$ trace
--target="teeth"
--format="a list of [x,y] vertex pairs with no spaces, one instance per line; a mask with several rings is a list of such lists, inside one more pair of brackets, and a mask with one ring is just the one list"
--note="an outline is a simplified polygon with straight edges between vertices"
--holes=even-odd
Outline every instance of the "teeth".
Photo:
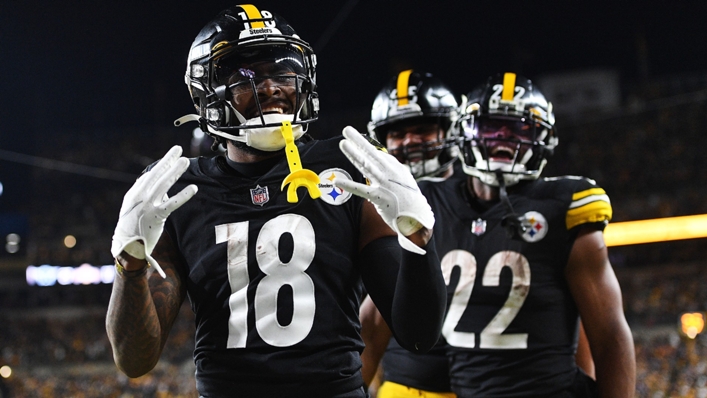
[[504,147],[498,147],[493,151],[493,155],[497,155],[502,153],[506,153],[512,156],[514,155],[514,151]]
[[266,107],[268,108],[263,108],[263,112],[266,113],[275,113],[284,114],[284,112],[283,108],[277,107]]

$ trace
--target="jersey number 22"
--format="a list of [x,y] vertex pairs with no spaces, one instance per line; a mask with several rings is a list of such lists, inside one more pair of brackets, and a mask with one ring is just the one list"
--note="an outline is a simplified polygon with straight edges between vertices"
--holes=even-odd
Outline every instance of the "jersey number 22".
[[[481,331],[479,339],[479,349],[523,349],[527,348],[528,333],[518,333],[502,334],[515,317],[521,308],[529,292],[531,276],[529,262],[522,254],[511,251],[501,251],[491,257],[484,271],[482,286],[499,286],[501,270],[507,266],[512,271],[513,279],[509,294],[503,306],[485,328]],[[455,330],[470,300],[477,272],[476,258],[469,252],[464,250],[452,250],[441,259],[441,265],[446,284],[450,283],[452,270],[455,266],[460,268],[461,274],[444,323],[442,332],[449,344],[454,347],[475,348],[476,333]]]

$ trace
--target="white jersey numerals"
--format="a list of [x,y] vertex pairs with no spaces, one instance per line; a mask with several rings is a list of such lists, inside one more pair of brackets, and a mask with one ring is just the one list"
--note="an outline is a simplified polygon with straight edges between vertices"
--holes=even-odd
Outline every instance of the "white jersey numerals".
[[[268,344],[279,347],[286,347],[299,343],[308,335],[312,328],[316,309],[314,284],[310,276],[305,272],[313,260],[316,248],[314,230],[310,222],[303,216],[292,214],[283,214],[265,223],[259,233],[256,242],[256,261],[261,271],[266,275],[257,286],[253,305],[255,313],[256,329],[261,338]],[[215,226],[216,244],[227,242],[227,257],[228,277],[231,290],[229,301],[230,315],[227,348],[245,348],[248,333],[247,318],[249,306],[247,292],[249,282],[247,253],[248,249],[248,230],[249,222],[241,222]],[[280,289],[287,284],[292,288],[293,310],[291,322],[287,325],[281,325],[277,318],[277,300]],[[291,259],[286,264],[278,257],[280,237],[287,232],[293,236],[294,247]]]
[[[511,251],[501,251],[491,257],[485,269],[482,281],[482,286],[498,286],[502,269],[507,266],[512,272],[513,279],[507,300],[495,316],[481,332],[479,340],[479,348],[486,349],[527,349],[527,333],[502,334],[515,317],[522,306],[529,292],[531,276],[529,262],[522,254]],[[460,278],[454,293],[443,327],[442,332],[449,344],[456,347],[473,348],[477,345],[475,333],[455,330],[470,300],[472,293],[477,271],[477,264],[476,259],[470,252],[463,250],[453,250],[446,254],[442,260],[441,265],[445,281],[449,286],[452,270],[456,267],[460,269]]]

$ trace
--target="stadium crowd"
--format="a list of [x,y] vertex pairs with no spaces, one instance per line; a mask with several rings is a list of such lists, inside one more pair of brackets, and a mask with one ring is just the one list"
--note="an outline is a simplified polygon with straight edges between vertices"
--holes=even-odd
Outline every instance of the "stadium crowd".
[[[192,356],[194,344],[193,313],[185,303],[158,367],[147,375],[136,379],[127,379],[114,365],[104,326],[108,285],[74,286],[67,289],[83,290],[85,298],[95,300],[92,306],[85,300],[70,302],[56,300],[54,304],[44,300],[17,300],[12,303],[1,299],[0,321],[3,331],[0,335],[0,364],[12,366],[14,373],[6,382],[17,396],[34,396],[39,392],[42,397],[66,396],[81,397],[130,397],[134,396],[195,397]],[[657,397],[680,396],[707,397],[707,339],[701,334],[693,341],[678,334],[678,317],[681,312],[703,310],[707,305],[704,264],[699,263],[677,264],[661,265],[638,270],[632,269],[619,270],[618,277],[623,289],[626,315],[635,337],[637,361],[637,397]],[[27,287],[20,289],[25,297],[40,296],[53,287]]]

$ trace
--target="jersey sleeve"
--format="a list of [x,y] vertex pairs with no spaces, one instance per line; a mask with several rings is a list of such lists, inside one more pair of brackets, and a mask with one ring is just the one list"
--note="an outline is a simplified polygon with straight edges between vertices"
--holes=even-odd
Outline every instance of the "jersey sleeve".
[[590,225],[600,230],[604,229],[612,217],[612,208],[610,200],[604,189],[596,185],[594,180],[583,178],[578,181],[574,188],[566,215],[565,221],[567,230],[570,230],[579,226]]

